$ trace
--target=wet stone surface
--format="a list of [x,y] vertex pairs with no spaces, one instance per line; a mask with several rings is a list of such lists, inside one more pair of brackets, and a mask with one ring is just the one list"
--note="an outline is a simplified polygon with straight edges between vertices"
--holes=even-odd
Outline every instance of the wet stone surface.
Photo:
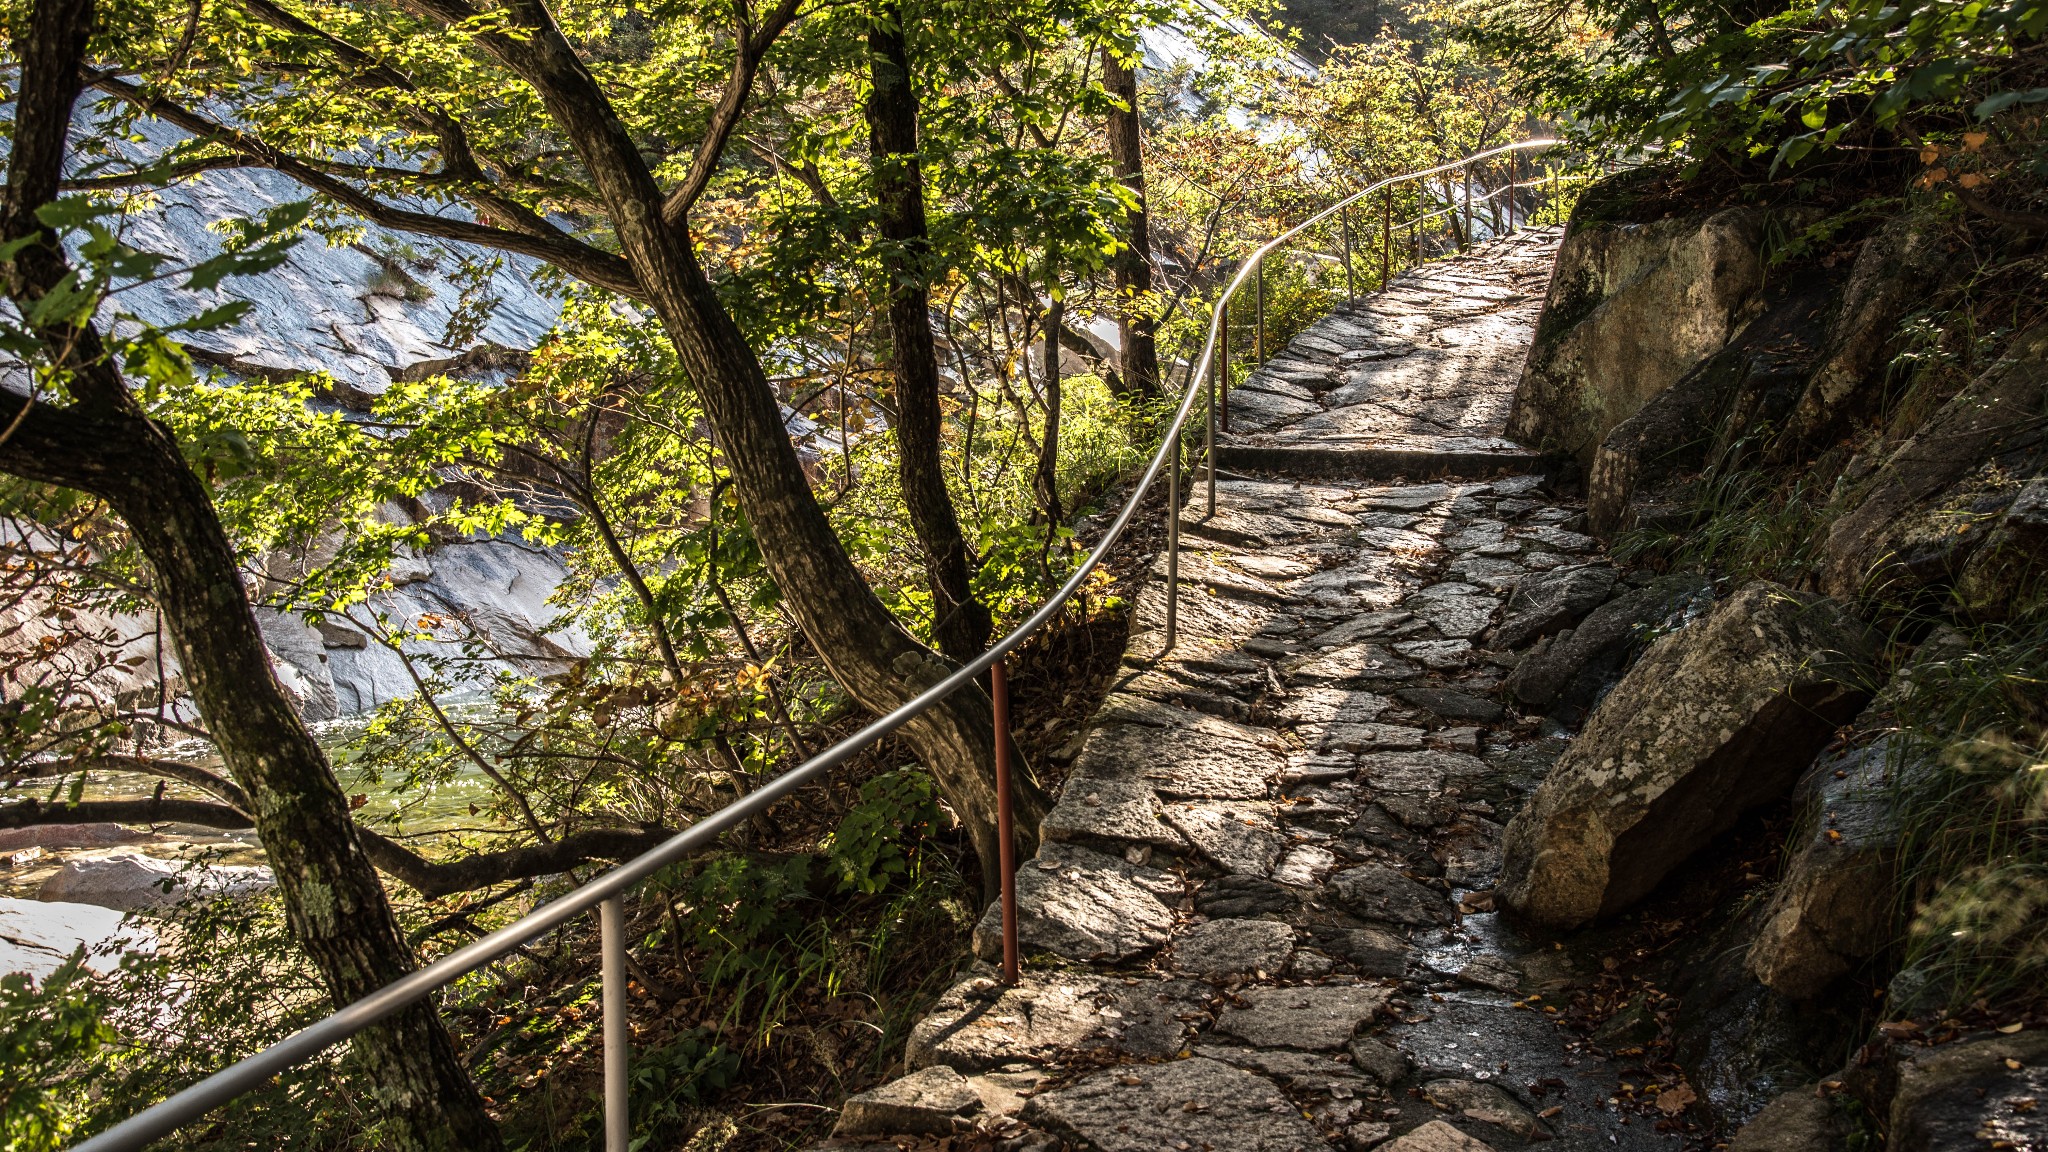
[[[1074,761],[1037,858],[1020,863],[1018,893],[1026,982],[1006,991],[985,967],[948,993],[912,1034],[906,1067],[951,1066],[969,1077],[1021,1066],[1038,1075],[1015,1116],[981,1115],[1004,1149],[1171,1152],[1322,1148],[1462,1152],[1549,1140],[1563,1148],[1677,1150],[1681,1139],[1608,1107],[1618,1069],[1587,1056],[1529,994],[1556,991],[1559,967],[1548,945],[1517,938],[1491,912],[1503,828],[1565,744],[1503,709],[1504,685],[1521,654],[1594,615],[1595,592],[1624,593],[1579,524],[1583,511],[1531,472],[1444,479],[1441,469],[1407,481],[1220,477],[1213,516],[1200,482],[1186,502],[1176,644],[1165,652],[1164,560],[1136,598],[1127,656]],[[1258,410],[1232,401],[1237,434],[1404,437],[1467,450],[1500,432],[1556,236],[1529,234],[1435,266],[1317,324],[1248,388],[1270,394]],[[985,962],[998,955],[1000,914],[992,907],[975,932]],[[1526,646],[1512,653],[1496,636],[1505,623]],[[1559,573],[1521,593],[1524,578]]]

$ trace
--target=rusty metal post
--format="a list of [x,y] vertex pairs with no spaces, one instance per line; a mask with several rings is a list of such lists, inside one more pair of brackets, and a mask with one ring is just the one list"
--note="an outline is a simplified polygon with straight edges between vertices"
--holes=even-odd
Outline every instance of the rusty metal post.
[[1020,978],[1015,875],[1015,850],[1011,779],[1010,704],[1007,680],[1007,657],[990,666],[990,687],[995,734],[995,784],[997,793],[998,857],[1002,927],[1002,976],[1006,984],[1015,985]]

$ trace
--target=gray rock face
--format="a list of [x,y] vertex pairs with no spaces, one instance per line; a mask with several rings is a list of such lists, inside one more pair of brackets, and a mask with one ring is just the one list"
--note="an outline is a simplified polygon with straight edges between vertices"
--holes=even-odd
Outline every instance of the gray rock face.
[[[1963,567],[1970,553],[1982,545],[1998,521],[1991,515],[2009,504],[2019,491],[1989,484],[1987,465],[1997,463],[2004,474],[2039,475],[2040,443],[2034,424],[2048,389],[2048,325],[2038,325],[2014,337],[2003,357],[1936,412],[1915,434],[1892,450],[1870,477],[1849,494],[1849,509],[1830,526],[1824,548],[1822,587],[1835,596],[1854,596],[1874,577],[1897,591],[1940,580]],[[1960,526],[1954,509],[1967,509],[1973,514]]]
[[[1018,935],[1023,951],[1047,951],[1074,960],[1121,960],[1166,943],[1174,917],[1160,897],[1179,894],[1179,883],[1170,875],[1072,845],[1046,844],[1037,859],[1021,867],[1017,873]],[[973,934],[977,954],[990,959],[1001,953],[1000,907],[992,904]]]
[[1342,929],[1322,938],[1322,945],[1348,962],[1362,975],[1398,978],[1405,975],[1410,949],[1405,939],[1393,933],[1375,928]]
[[1664,630],[1712,600],[1712,585],[1696,574],[1674,574],[1625,593],[1592,610],[1579,625],[1540,640],[1524,656],[1503,685],[1522,705],[1541,709],[1560,701],[1590,701],[1609,676],[1618,674],[1627,657],[1646,642],[1646,633]]
[[1160,794],[1173,799],[1236,799],[1263,798],[1286,762],[1282,756],[1261,745],[1240,741],[1204,728],[1161,729],[1125,724],[1105,724],[1090,731],[1076,765],[1107,764],[1118,776],[1148,784]]
[[1804,833],[1776,890],[1748,955],[1749,970],[1764,984],[1787,996],[1800,999],[1818,995],[1837,977],[1891,943],[1897,891],[1895,871],[1900,829],[1891,782],[1902,758],[1912,754],[1903,742],[1888,739],[1822,757],[1801,785]]
[[836,1139],[904,1134],[917,1135],[950,1135],[957,1126],[964,1126],[983,1108],[981,1097],[961,1074],[949,1067],[936,1064],[846,1100],[832,1132]]
[[1445,917],[1448,907],[1447,898],[1387,865],[1374,863],[1338,872],[1329,881],[1329,892],[1340,904],[1365,919],[1419,926],[1433,925]]
[[1721,345],[1741,326],[1743,309],[1765,281],[1760,253],[1762,214],[1733,208],[1704,217],[1694,215],[1644,224],[1597,223],[1574,227],[1563,243],[1530,356],[1507,424],[1508,435],[1524,444],[1574,454],[1585,467],[1608,432]]
[[125,912],[161,911],[186,899],[257,894],[275,885],[275,878],[267,866],[215,866],[199,871],[187,871],[181,864],[133,852],[124,852],[103,857],[69,860],[37,890],[37,898],[42,901],[90,904]]
[[1499,705],[1483,698],[1449,689],[1428,687],[1398,689],[1394,695],[1403,702],[1426,710],[1446,719],[1467,720],[1489,723],[1500,718],[1504,713]]
[[1166,809],[1166,818],[1205,857],[1229,872],[1259,876],[1269,875],[1278,864],[1287,844],[1277,825],[1271,804],[1210,801],[1176,804]]
[[1180,972],[1209,979],[1255,974],[1276,975],[1284,973],[1294,952],[1294,932],[1288,925],[1270,920],[1222,919],[1206,921],[1189,929],[1173,941],[1173,967]]
[[1835,1147],[1840,1134],[1831,1102],[1810,1086],[1784,1093],[1773,1100],[1742,1126],[1728,1145],[1728,1152],[1814,1152]]
[[1071,1086],[1032,1097],[1021,1114],[1026,1121],[1075,1138],[1102,1152],[1152,1152],[1186,1143],[1192,1147],[1243,1152],[1321,1152],[1327,1146],[1316,1131],[1269,1081],[1217,1060],[1195,1057],[1166,1064],[1111,1069],[1093,1074]]
[[1673,867],[1725,830],[1749,807],[1788,792],[1836,727],[1853,717],[1869,697],[1877,639],[1834,601],[1805,596],[1759,581],[1747,586],[1703,619],[1657,643],[1598,707],[1528,805],[1507,827],[1500,900],[1546,926],[1573,927],[1627,906],[1649,892]]
[[1374,1038],[1361,1038],[1352,1042],[1349,1048],[1355,1066],[1384,1085],[1391,1085],[1403,1079],[1410,1073],[1409,1059],[1397,1048]]
[[1424,1084],[1421,1090],[1425,1098],[1437,1107],[1504,1130],[1525,1142],[1548,1139],[1550,1134],[1546,1126],[1508,1092],[1497,1084],[1463,1079],[1440,1079]]
[[1370,985],[1325,985],[1302,987],[1264,987],[1247,989],[1238,994],[1242,1003],[1223,1010],[1215,1025],[1217,1033],[1234,1036],[1257,1047],[1332,1050],[1346,1047],[1361,1026],[1375,1017],[1391,993],[1387,989]]
[[1522,578],[1508,601],[1502,622],[1494,632],[1494,646],[1513,650],[1537,638],[1571,625],[1605,602],[1614,587],[1616,575],[1611,566],[1568,567]]
[[1986,1034],[1947,1045],[1917,1050],[1898,1067],[1898,1087],[1891,1103],[1887,1152],[1939,1152],[1968,1148],[2037,1149],[2048,1145],[2048,1111],[2023,1102],[2048,1098],[2048,1032],[2028,1031],[2010,1036]]
[[1452,1125],[1440,1120],[1433,1120],[1405,1134],[1398,1139],[1380,1146],[1386,1152],[1492,1152],[1491,1146],[1469,1135]]
[[1190,998],[1199,986],[1186,981],[1144,982],[1132,985],[1098,976],[1068,973],[1035,973],[1027,969],[1019,985],[1006,988],[985,974],[963,980],[941,996],[933,1010],[913,1027],[905,1052],[905,1066],[912,1070],[940,1064],[965,1072],[982,1072],[1072,1049],[1111,1045],[1139,1057],[1158,1057],[1181,1050],[1187,1027],[1175,1017],[1196,1007]]

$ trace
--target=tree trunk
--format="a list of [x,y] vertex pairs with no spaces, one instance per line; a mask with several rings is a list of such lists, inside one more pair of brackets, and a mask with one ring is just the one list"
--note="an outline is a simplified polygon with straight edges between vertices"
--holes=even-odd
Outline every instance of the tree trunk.
[[1107,118],[1107,143],[1116,177],[1138,197],[1137,207],[1126,215],[1126,248],[1113,259],[1112,270],[1118,309],[1122,377],[1129,394],[1142,399],[1156,399],[1161,393],[1156,341],[1156,320],[1144,298],[1152,289],[1151,250],[1142,157],[1142,125],[1138,110],[1136,76],[1107,45],[1100,50],[1104,89],[1126,107],[1109,111]]
[[[247,795],[258,831],[284,898],[293,932],[320,972],[334,1005],[345,1006],[414,970],[415,961],[353,827],[346,798],[317,745],[275,681],[234,555],[202,481],[187,465],[170,433],[145,417],[112,364],[95,328],[38,333],[69,374],[70,405],[34,405],[0,392],[0,426],[20,421],[0,448],[0,468],[27,479],[86,491],[104,498],[129,527],[152,569],[155,598],[170,632],[187,684],[226,766]],[[14,148],[0,221],[0,238],[38,237],[8,265],[6,290],[21,312],[60,283],[68,269],[63,249],[33,213],[56,196],[93,8],[90,0],[38,0],[17,51],[21,62]],[[352,1040],[384,1117],[382,1142],[389,1147],[453,1152],[501,1147],[496,1130],[430,1003],[421,1000]]]
[[[1034,479],[1034,490],[1048,526],[1046,549],[1050,549],[1054,531],[1064,522],[1064,516],[1057,486],[1057,465],[1060,430],[1062,389],[1059,334],[1063,323],[1064,299],[1054,294],[1045,313],[1045,337],[1043,347],[1043,393],[1046,415]],[[1057,278],[1053,278],[1052,290],[1057,291]]]
[[935,616],[934,635],[941,650],[955,661],[970,660],[986,647],[992,627],[990,611],[972,595],[970,554],[944,479],[941,452],[940,378],[929,307],[930,252],[918,148],[918,104],[909,69],[901,3],[887,0],[873,14],[868,41],[871,87],[865,110],[870,132],[871,171],[880,221],[880,253],[891,338],[900,480],[912,527],[925,554]]
[[[511,0],[507,8],[530,34],[517,37],[486,35],[483,42],[537,88],[553,120],[578,152],[606,208],[645,301],[654,310],[702,400],[769,572],[834,679],[862,706],[878,713],[891,710],[947,674],[948,664],[905,632],[854,566],[810,489],[766,374],[701,267],[686,227],[665,221],[661,190],[596,83],[538,0]],[[906,736],[932,771],[944,796],[968,830],[984,865],[984,890],[993,890],[997,852],[993,767],[994,731],[987,695],[970,684],[905,725]],[[1028,855],[1048,803],[1026,767],[1016,778],[1017,843]]]

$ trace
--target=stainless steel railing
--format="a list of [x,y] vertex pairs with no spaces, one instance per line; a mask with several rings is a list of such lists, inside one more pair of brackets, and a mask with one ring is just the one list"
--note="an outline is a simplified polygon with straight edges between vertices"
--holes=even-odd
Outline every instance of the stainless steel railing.
[[[628,1145],[626,963],[623,894],[656,871],[712,844],[724,831],[741,824],[988,671],[996,710],[999,801],[1008,800],[1006,657],[1055,617],[1119,541],[1162,469],[1168,473],[1168,562],[1166,650],[1172,649],[1176,636],[1182,434],[1197,400],[1206,397],[1208,508],[1213,515],[1216,476],[1213,449],[1220,392],[1228,389],[1217,354],[1231,301],[1248,279],[1258,275],[1263,300],[1263,261],[1292,238],[1385,188],[1477,164],[1492,157],[1553,147],[1557,141],[1539,138],[1484,151],[1446,164],[1376,182],[1268,241],[1242,262],[1217,303],[1190,380],[1206,381],[1206,388],[1187,387],[1155,455],[1103,537],[1046,603],[981,655],[887,714],[649,851],[286,1038],[74,1146],[73,1152],[135,1152],[445,985],[596,907],[600,911],[606,1152],[626,1152]],[[1018,978],[1012,842],[1005,802],[1000,804],[1005,977]]]

